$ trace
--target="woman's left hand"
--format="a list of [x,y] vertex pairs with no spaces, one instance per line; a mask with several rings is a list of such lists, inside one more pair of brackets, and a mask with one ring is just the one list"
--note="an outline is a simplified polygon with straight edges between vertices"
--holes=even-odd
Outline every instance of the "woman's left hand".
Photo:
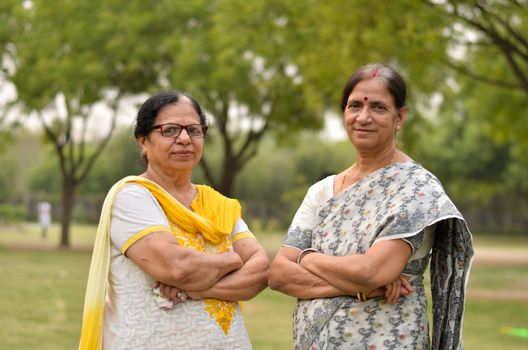
[[161,294],[171,301],[175,304],[186,301],[188,297],[185,291],[181,290],[181,289],[164,284],[158,281],[154,287],[155,288],[159,288]]

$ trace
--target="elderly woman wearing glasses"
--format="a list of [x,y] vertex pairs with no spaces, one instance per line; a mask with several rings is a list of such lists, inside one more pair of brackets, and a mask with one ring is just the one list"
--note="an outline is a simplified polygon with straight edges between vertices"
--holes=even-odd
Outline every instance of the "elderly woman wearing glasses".
[[179,92],[169,91],[150,97],[141,107],[137,116],[135,135],[147,165],[146,171],[139,176],[129,176],[116,183],[109,192],[103,206],[88,280],[80,345],[80,349],[210,349],[250,349],[251,347],[237,301],[250,299],[264,289],[267,282],[268,258],[242,218],[239,201],[225,197],[208,186],[191,183],[192,171],[200,160],[207,129],[205,116],[199,104],[191,97]]

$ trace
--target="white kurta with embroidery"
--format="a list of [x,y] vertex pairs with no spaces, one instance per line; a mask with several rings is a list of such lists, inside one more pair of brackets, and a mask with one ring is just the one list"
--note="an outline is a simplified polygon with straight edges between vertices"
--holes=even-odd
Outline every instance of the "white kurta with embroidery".
[[[161,308],[152,291],[152,286],[156,282],[133,262],[124,255],[123,248],[140,233],[151,228],[156,228],[153,232],[166,230],[170,231],[171,226],[159,203],[147,189],[137,184],[129,184],[117,195],[113,210],[110,230],[111,246],[111,256],[109,284],[105,307],[103,337],[104,349],[150,349],[251,349],[249,338],[238,305],[234,303],[218,301],[213,299],[199,300],[188,300],[169,309]],[[248,227],[240,218],[232,231],[231,238],[248,231]],[[195,237],[194,242],[207,245],[201,237]]]

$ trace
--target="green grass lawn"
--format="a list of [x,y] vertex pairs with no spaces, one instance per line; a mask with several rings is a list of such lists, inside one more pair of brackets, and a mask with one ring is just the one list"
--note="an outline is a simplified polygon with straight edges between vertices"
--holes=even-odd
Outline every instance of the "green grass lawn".
[[475,245],[484,247],[517,248],[528,248],[528,235],[504,236],[499,235],[483,234],[477,234],[473,233],[473,240]]
[[0,290],[0,329],[0,349],[76,349],[78,340],[85,286],[91,254],[87,252],[61,251],[9,251],[0,248],[0,275],[3,281]]
[[[28,222],[9,225],[0,225],[0,244],[18,244],[37,245],[47,247],[58,247],[60,240],[60,225],[56,223],[52,224],[45,239],[42,239],[38,223]],[[73,247],[82,247],[87,248],[93,245],[97,228],[95,225],[86,225],[76,224],[72,226],[70,236],[70,242]]]
[[464,318],[464,327],[463,331],[465,348],[467,350],[515,350],[528,349],[528,338],[522,338],[511,336],[501,334],[501,327],[521,327],[528,328],[528,302],[522,303],[509,301],[479,300],[468,300],[466,307]]
[[[7,228],[0,229],[0,274],[2,281],[0,292],[0,349],[36,349],[49,350],[76,349],[78,341],[86,280],[91,254],[88,250],[16,250],[1,248],[2,243],[14,241],[39,242],[38,229],[35,225],[25,225],[22,232]],[[500,334],[501,327],[528,327],[528,302],[470,299],[467,303],[464,326],[464,337],[467,350],[485,350],[506,349],[519,350],[528,348],[528,340]],[[292,349],[291,334],[291,316],[295,301],[291,298],[267,289],[251,301],[244,303],[243,313],[255,349]],[[468,288],[491,289],[513,289],[523,287],[526,291],[527,266],[510,265],[474,265]],[[72,229],[72,243],[82,245],[93,242],[94,226],[76,226]],[[275,250],[280,246],[281,235],[257,235],[265,247]],[[504,239],[486,238],[484,245],[518,246],[528,240],[514,238],[515,243],[509,245]],[[47,242],[52,247],[58,244],[58,228],[54,227]],[[480,244],[480,239],[475,239],[476,244]]]
[[475,264],[472,268],[468,285],[468,289],[491,290],[528,291],[528,266],[524,265],[481,265]]

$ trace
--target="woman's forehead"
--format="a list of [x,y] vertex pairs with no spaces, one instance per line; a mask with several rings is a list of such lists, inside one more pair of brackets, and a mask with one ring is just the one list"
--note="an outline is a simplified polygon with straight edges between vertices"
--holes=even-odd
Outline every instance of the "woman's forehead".
[[158,122],[166,120],[171,120],[175,119],[182,120],[190,120],[199,122],[200,119],[198,114],[189,101],[179,101],[176,103],[172,103],[165,106],[160,110],[156,118]]
[[354,88],[350,94],[348,99],[361,100],[365,101],[368,100],[370,101],[375,99],[377,100],[381,99],[382,100],[393,100],[392,96],[387,88],[384,83],[377,79],[367,79],[359,82]]

